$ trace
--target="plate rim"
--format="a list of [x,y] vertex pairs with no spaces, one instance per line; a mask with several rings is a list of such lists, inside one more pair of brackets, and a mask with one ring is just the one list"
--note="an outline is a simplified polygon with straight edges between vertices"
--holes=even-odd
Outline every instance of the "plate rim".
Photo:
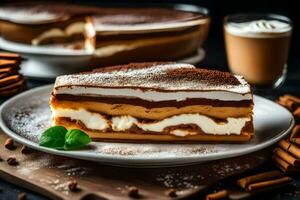
[[[3,103],[0,107],[0,126],[4,133],[16,141],[33,149],[47,153],[61,156],[75,158],[85,160],[96,161],[104,164],[124,166],[134,165],[138,167],[141,166],[155,165],[160,166],[166,164],[169,166],[172,166],[180,164],[185,165],[193,163],[197,163],[234,157],[244,155],[258,151],[268,147],[277,142],[288,134],[291,130],[295,123],[294,117],[292,115],[287,109],[280,105],[275,104],[286,111],[290,116],[290,121],[288,129],[283,130],[271,139],[255,145],[243,148],[244,149],[226,151],[226,153],[220,152],[207,155],[195,156],[174,157],[168,158],[161,157],[157,158],[137,158],[133,156],[125,156],[127,157],[112,155],[101,155],[101,153],[94,153],[94,154],[77,151],[61,151],[40,146],[36,143],[19,135],[12,130],[7,126],[3,116],[4,109],[13,102],[24,96],[30,95],[30,94],[48,89],[49,91],[53,86],[53,84],[49,84],[31,89],[17,95],[9,99]],[[260,96],[254,95],[255,97],[260,99],[269,103],[276,104],[270,100]]]
[[65,49],[62,51],[55,51],[55,49],[44,46],[34,46],[32,45],[19,43],[7,40],[4,38],[0,36],[0,47],[5,50],[17,52],[23,54],[41,56],[48,56],[67,57],[79,57],[77,56],[84,57],[89,57],[93,56],[93,52],[85,50],[78,50],[59,48],[60,49]]

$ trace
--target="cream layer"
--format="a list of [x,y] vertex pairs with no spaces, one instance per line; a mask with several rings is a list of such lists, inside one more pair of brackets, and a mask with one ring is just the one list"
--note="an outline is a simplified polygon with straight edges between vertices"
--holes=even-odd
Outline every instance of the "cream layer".
[[46,31],[42,33],[37,37],[32,40],[32,44],[35,45],[39,45],[43,40],[51,38],[62,37],[68,37],[75,34],[83,34],[85,31],[85,23],[83,22],[76,22],[69,25],[63,30],[59,28],[53,28]]
[[[99,96],[125,98],[137,98],[150,101],[156,101],[154,102],[173,100],[179,101],[183,101],[187,99],[199,98],[206,99],[214,99],[224,101],[233,101],[252,100],[252,94],[250,93],[242,94],[229,91],[186,91],[166,92],[162,91],[146,90],[126,88],[103,88],[83,86],[65,86],[67,87],[62,86],[54,90],[54,94],[66,94],[88,96]],[[244,92],[248,92],[246,89]]]
[[[242,130],[245,126],[248,121],[251,121],[251,117],[244,117],[236,118],[228,117],[226,122],[217,122],[210,118],[204,115],[198,114],[185,114],[177,115],[157,121],[151,122],[141,122],[136,118],[129,116],[115,116],[110,119],[105,118],[105,116],[98,113],[94,113],[81,108],[80,109],[52,108],[52,117],[55,121],[56,118],[69,118],[72,120],[79,120],[83,123],[86,128],[94,130],[103,131],[110,128],[114,131],[125,131],[129,129],[134,126],[136,126],[144,131],[159,132],[163,132],[165,128],[176,126],[184,124],[193,124],[198,126],[201,130],[207,134],[226,135],[234,134],[236,135],[240,135]],[[184,136],[190,134],[194,136],[195,132],[188,132],[185,130],[179,129],[170,131],[170,133],[179,136]]]

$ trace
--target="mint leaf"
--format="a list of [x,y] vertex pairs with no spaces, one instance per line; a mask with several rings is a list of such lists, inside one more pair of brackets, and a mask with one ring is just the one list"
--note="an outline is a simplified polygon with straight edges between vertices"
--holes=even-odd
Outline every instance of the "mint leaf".
[[77,129],[73,129],[68,131],[65,137],[65,149],[77,149],[85,145],[86,145],[91,142],[91,140],[89,136],[85,133],[82,131]]
[[51,148],[60,149],[64,147],[65,141],[65,137],[67,132],[68,132],[66,128],[62,126],[54,126],[47,129],[47,130],[43,132],[38,145]]
[[39,145],[42,146],[52,148],[59,150],[77,149],[91,142],[91,140],[89,136],[81,130],[75,129],[68,131],[65,127],[61,126],[54,126],[44,131],[40,139]]

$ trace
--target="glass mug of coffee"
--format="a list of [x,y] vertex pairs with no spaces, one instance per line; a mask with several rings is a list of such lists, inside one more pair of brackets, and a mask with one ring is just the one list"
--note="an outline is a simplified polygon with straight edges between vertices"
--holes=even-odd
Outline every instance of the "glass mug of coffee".
[[224,32],[225,42],[228,64],[231,72],[235,74],[242,75],[250,84],[259,88],[264,87],[271,87],[276,88],[285,80],[290,41],[292,30],[292,23],[287,17],[275,14],[236,14],[225,17],[224,22]]

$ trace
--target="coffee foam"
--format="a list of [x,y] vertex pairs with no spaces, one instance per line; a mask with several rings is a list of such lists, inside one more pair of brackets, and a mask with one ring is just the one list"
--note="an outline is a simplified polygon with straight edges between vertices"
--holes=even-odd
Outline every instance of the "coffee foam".
[[255,21],[236,23],[230,22],[225,25],[225,30],[229,33],[234,35],[246,37],[263,38],[282,37],[291,35],[292,27],[290,24],[281,21],[275,20],[255,20]]

